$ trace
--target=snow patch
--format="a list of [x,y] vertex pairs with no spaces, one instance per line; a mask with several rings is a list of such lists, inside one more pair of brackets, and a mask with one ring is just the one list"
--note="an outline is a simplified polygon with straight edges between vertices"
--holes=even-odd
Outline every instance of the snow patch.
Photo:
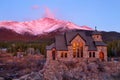
[[8,21],[0,22],[0,28],[3,28],[1,27],[8,29],[10,29],[20,34],[22,34],[26,32],[30,33],[34,35],[43,34],[45,32],[47,32],[48,33],[61,28],[64,30],[65,29],[73,30],[72,29],[87,30],[93,30],[93,29],[87,26],[79,26],[71,22],[60,20],[49,18],[43,18],[41,19],[30,21],[21,22],[13,21]]

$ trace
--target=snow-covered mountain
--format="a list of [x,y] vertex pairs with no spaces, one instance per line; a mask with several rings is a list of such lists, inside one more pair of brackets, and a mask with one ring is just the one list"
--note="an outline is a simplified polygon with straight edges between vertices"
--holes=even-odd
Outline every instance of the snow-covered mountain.
[[40,19],[31,21],[20,22],[14,21],[4,21],[0,22],[0,28],[3,28],[11,30],[19,34],[23,34],[27,32],[28,33],[35,35],[39,35],[41,34],[48,33],[52,32],[56,30],[60,30],[59,29],[64,31],[65,30],[79,29],[80,30],[93,30],[92,28],[85,26],[79,26],[71,22],[67,21],[60,20],[49,18],[44,18]]

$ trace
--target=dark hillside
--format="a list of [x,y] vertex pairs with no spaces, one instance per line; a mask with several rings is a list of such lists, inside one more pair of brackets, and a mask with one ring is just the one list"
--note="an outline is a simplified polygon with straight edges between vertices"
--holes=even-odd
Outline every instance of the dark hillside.
[[107,41],[111,42],[116,40],[120,40],[120,33],[116,32],[105,32],[103,31],[102,33],[103,39],[105,42],[109,42]]

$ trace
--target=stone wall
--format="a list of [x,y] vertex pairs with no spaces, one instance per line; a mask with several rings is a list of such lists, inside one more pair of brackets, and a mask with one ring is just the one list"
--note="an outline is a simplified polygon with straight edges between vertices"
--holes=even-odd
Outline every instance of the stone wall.
[[[57,54],[56,56],[57,60],[65,60],[65,61],[70,59],[70,53],[69,55],[68,51],[57,51],[56,55]],[[67,57],[65,57],[65,54],[67,54]],[[62,56],[63,53],[63,58]]]
[[104,60],[107,61],[107,47],[103,46],[98,46],[97,49],[98,50],[97,53],[96,57],[99,58],[99,53],[102,51],[104,54]]
[[47,59],[45,60],[49,61],[52,60],[52,50],[47,50]]
[[102,36],[100,35],[92,35],[92,37],[94,40],[95,41],[103,41],[102,38]]
[[[95,52],[95,57],[94,58],[100,59],[99,58],[99,53],[102,51],[104,54],[104,58],[106,62],[107,60],[107,47],[103,46],[99,46],[97,47],[97,51],[93,51],[88,51],[88,46],[85,45],[85,41],[78,35],[71,41],[71,44],[73,44],[74,42],[78,42],[78,43],[82,42],[83,46],[83,58],[90,58],[89,56],[89,52],[91,52],[93,55],[93,52]],[[69,46],[68,47],[68,51],[56,51],[55,57],[56,55],[56,60],[60,60],[69,61],[79,59],[81,59],[81,57],[77,57],[79,58],[75,57],[74,59],[73,54],[73,49],[72,45]],[[52,60],[52,50],[47,50],[47,60]],[[67,57],[63,56],[62,58],[61,56],[62,52],[63,54],[67,53]],[[92,56],[91,59],[92,58],[93,58]],[[100,39],[101,39],[101,38],[100,37]]]

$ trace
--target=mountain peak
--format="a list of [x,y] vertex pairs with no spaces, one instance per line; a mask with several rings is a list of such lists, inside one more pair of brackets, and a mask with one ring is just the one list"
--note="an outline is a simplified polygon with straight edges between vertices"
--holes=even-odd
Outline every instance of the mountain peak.
[[35,20],[22,22],[12,21],[8,21],[0,22],[0,28],[3,28],[1,27],[12,30],[20,34],[22,34],[26,33],[26,32],[34,35],[38,35],[42,34],[46,32],[48,33],[59,29],[61,30],[62,29],[63,31],[67,29],[69,30],[73,29],[88,30],[93,30],[92,28],[85,26],[81,26],[81,27],[71,22],[67,21],[60,20],[46,17],[41,19]]

